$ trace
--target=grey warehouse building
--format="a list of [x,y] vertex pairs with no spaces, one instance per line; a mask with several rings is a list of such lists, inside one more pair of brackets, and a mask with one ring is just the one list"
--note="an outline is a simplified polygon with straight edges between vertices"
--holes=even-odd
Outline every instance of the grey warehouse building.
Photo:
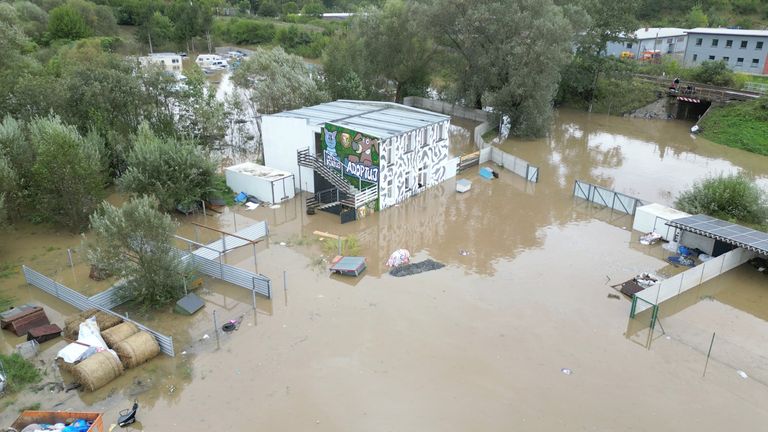
[[705,61],[724,61],[733,71],[753,74],[768,75],[768,30],[751,30],[716,28],[697,28],[687,31],[688,36],[684,59],[684,65],[691,67],[696,66]]

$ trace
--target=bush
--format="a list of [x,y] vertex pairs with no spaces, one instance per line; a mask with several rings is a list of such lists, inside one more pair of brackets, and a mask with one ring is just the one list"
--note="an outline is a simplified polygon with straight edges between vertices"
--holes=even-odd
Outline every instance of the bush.
[[274,24],[270,23],[262,23],[257,21],[236,19],[231,21],[226,30],[228,36],[227,41],[239,44],[258,44],[271,42],[274,38],[276,33]]
[[279,10],[277,4],[272,0],[265,0],[261,2],[258,10],[258,15],[268,17],[275,17],[279,14]]
[[709,178],[700,182],[695,183],[691,189],[680,194],[675,203],[676,207],[681,210],[693,214],[698,214],[702,213],[717,218],[753,225],[764,225],[768,216],[768,204],[765,192],[756,185],[753,180],[743,175],[729,175]]
[[172,138],[162,138],[155,135],[146,123],[140,126],[137,135],[133,137],[134,147],[127,157],[127,170],[117,183],[124,190],[139,195],[153,195],[158,199],[161,210],[170,211],[179,205],[186,206],[199,202],[215,188],[216,164],[193,143]]
[[20,356],[17,352],[10,355],[4,355],[0,354],[0,360],[3,364],[7,375],[7,392],[12,393],[23,389],[26,385],[39,382],[42,378],[39,370],[29,361]]
[[728,67],[724,61],[703,61],[701,65],[693,69],[690,77],[695,81],[702,83],[710,84],[718,86],[729,87],[734,85],[734,74]]

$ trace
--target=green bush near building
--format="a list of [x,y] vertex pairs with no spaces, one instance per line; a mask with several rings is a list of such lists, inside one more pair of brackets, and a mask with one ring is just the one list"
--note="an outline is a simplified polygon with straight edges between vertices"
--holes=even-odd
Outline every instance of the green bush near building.
[[765,227],[768,216],[768,202],[765,191],[759,188],[751,178],[739,174],[726,176],[712,177],[696,183],[687,191],[680,194],[675,203],[676,208],[692,214],[704,214],[718,218],[760,227]]

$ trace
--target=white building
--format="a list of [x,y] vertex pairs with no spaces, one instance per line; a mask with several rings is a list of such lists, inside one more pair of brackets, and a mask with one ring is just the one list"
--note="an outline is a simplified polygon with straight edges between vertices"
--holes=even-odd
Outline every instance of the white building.
[[632,58],[640,60],[650,60],[654,55],[661,56],[671,56],[682,61],[686,48],[686,42],[687,38],[686,29],[678,28],[642,28],[629,35],[622,42],[609,42],[606,47],[606,55],[618,57]]
[[724,61],[733,71],[755,74],[768,75],[768,30],[749,30],[718,28],[696,28],[688,31],[688,44],[684,58],[685,65],[691,67],[697,66],[704,61]]
[[355,210],[355,218],[363,217],[367,212],[384,209],[454,176],[456,172],[456,160],[449,157],[449,116],[388,102],[377,102],[341,100],[310,107],[264,116],[262,126],[265,164],[294,174],[299,182],[299,188],[314,194],[308,201],[308,208],[327,209],[341,213]]
[[176,75],[180,75],[183,70],[182,58],[180,55],[173,53],[154,53],[147,56],[139,57],[139,61],[142,66],[155,65],[160,65],[163,69]]

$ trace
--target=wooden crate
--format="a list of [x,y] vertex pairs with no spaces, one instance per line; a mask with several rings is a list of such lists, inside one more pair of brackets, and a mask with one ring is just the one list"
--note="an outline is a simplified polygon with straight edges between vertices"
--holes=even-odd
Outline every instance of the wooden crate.
[[39,307],[36,307],[32,310],[30,310],[12,318],[7,325],[7,329],[13,332],[17,336],[21,336],[26,335],[29,329],[50,324],[50,323],[43,309]]
[[96,412],[57,411],[24,411],[14,422],[11,427],[19,431],[30,424],[37,423],[45,423],[50,424],[71,422],[82,418],[93,423],[87,432],[105,432],[102,413]]
[[49,324],[30,329],[27,334],[27,340],[36,340],[39,344],[58,337],[61,335],[62,329],[58,325],[54,324]]

